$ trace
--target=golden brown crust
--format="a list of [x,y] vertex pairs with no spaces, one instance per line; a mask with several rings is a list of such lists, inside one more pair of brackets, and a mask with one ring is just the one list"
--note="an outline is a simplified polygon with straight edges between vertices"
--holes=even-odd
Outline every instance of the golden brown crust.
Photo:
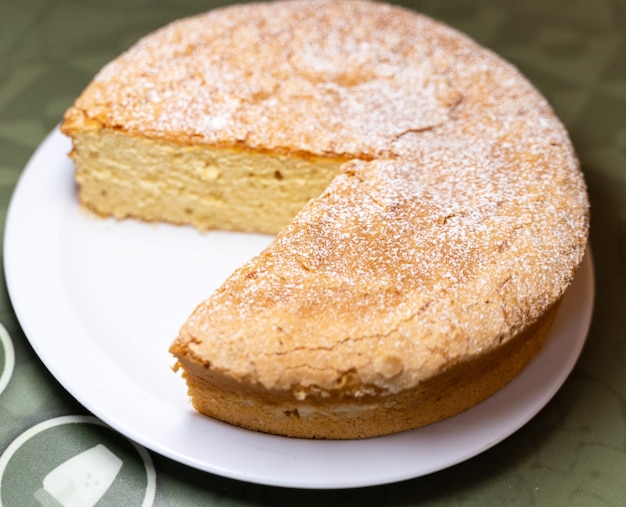
[[257,431],[276,433],[296,438],[341,439],[365,438],[413,429],[451,417],[479,403],[514,379],[540,349],[550,328],[556,309],[551,309],[538,322],[492,353],[469,356],[410,389],[391,394],[381,395],[374,389],[371,394],[355,395],[359,388],[355,383],[348,382],[323,396],[319,393],[303,398],[292,392],[268,390],[261,386],[242,381],[183,358],[181,363],[194,407],[200,412],[222,421]]
[[[62,129],[67,134],[90,128],[121,129],[128,134],[192,144],[207,144],[220,147],[243,146],[255,149],[368,158],[387,152],[395,139],[407,132],[418,132],[445,122],[459,99],[446,74],[447,50],[454,50],[459,36],[427,19],[408,13],[397,7],[366,2],[280,2],[239,7],[214,10],[206,14],[178,21],[141,40],[135,47],[104,68],[67,113]],[[415,37],[428,38],[433,44],[414,46]],[[367,19],[368,23],[344,24],[346,19]]]
[[[195,310],[170,349],[184,369],[197,410],[250,428],[296,436],[347,438],[380,434],[439,420],[461,409],[468,390],[473,404],[493,392],[529,361],[545,333],[544,319],[567,289],[583,257],[588,235],[588,204],[585,185],[570,140],[544,98],[512,66],[459,33],[433,20],[400,8],[366,1],[309,0],[235,6],[177,22],[151,35],[102,70],[64,118],[63,131],[74,137],[85,131],[117,132],[158,142],[210,149],[238,147],[281,156],[292,154],[352,159],[321,196],[309,203],[262,254],[233,274],[221,288]],[[379,403],[375,418],[366,418],[339,435],[328,429],[344,414],[365,400]],[[388,400],[401,400],[397,426],[386,417]],[[433,397],[445,378],[464,390],[445,389],[442,400]],[[424,413],[405,417],[408,407],[424,406]],[[228,417],[228,403],[240,399],[240,409]],[[295,406],[300,417],[283,418],[287,406]],[[310,405],[321,409],[311,418],[302,417]],[[265,410],[275,402],[277,418]]]

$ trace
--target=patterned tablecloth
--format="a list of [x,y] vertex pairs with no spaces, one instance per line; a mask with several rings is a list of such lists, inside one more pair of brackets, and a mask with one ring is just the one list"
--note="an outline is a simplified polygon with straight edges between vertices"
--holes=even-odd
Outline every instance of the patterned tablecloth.
[[[59,384],[36,355],[14,313],[3,277],[0,286],[0,506],[51,505],[318,505],[604,505],[626,505],[626,2],[622,0],[527,0],[523,2],[442,0],[399,2],[448,22],[515,63],[547,97],[570,131],[586,174],[592,205],[591,243],[595,261],[596,295],[594,315],[586,345],[572,374],[549,404],[520,430],[484,453],[442,471],[400,482],[363,488],[310,491],[243,482],[200,471],[178,463],[138,445],[96,419]],[[32,153],[59,121],[63,113],[96,71],[142,35],[178,17],[203,11],[228,2],[152,0],[0,0],[0,221],[3,225],[14,187]],[[49,336],[62,344],[63,336]],[[33,209],[33,213],[46,213],[46,209]]]

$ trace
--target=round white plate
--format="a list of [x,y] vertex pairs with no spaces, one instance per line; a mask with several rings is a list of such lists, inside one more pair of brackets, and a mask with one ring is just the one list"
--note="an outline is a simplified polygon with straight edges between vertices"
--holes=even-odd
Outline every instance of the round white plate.
[[188,401],[184,381],[170,369],[174,361],[167,350],[177,331],[195,305],[210,294],[230,272],[270,242],[267,236],[220,232],[200,233],[191,228],[98,219],[79,211],[73,180],[73,166],[67,155],[71,143],[55,130],[39,147],[20,178],[9,208],[5,231],[4,256],[7,284],[16,314],[35,351],[59,382],[92,413],[126,436],[152,450],[184,464],[220,475],[261,484],[307,488],[342,488],[382,484],[420,476],[446,468],[481,453],[519,429],[547,403],[569,375],[584,344],[592,312],[594,285],[592,262],[589,255],[563,301],[545,347],[522,374],[501,391],[474,408],[438,424],[395,435],[357,441],[314,441],[284,438],[247,431],[195,414]]

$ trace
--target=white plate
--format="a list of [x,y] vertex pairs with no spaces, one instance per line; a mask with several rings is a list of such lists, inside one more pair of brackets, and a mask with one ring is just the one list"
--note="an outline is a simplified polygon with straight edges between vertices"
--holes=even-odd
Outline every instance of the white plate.
[[589,255],[564,300],[545,347],[522,374],[496,395],[461,415],[427,427],[395,435],[358,441],[310,441],[259,434],[230,426],[193,413],[183,380],[169,369],[174,363],[167,350],[180,325],[196,304],[207,296],[234,269],[270,241],[267,236],[216,232],[201,234],[191,228],[98,219],[79,211],[73,181],[73,166],[66,156],[70,142],[55,130],[42,144],[24,170],[10,204],[5,231],[4,256],[8,289],[19,321],[37,354],[61,384],[90,411],[126,436],[152,450],[184,464],[212,473],[256,483],[303,488],[345,488],[394,482],[438,471],[481,453],[519,429],[547,403],[569,375],[584,344],[592,312],[594,285],[592,262]]

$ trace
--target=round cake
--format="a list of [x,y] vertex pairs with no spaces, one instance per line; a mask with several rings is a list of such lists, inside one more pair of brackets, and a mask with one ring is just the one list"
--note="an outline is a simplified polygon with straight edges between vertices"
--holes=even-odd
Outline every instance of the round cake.
[[587,243],[589,216],[586,188],[569,136],[545,99],[514,67],[456,30],[425,16],[397,6],[359,0],[299,0],[231,6],[175,22],[149,35],[104,68],[67,112],[61,129],[71,137],[81,203],[99,214],[191,224],[201,229],[219,228],[278,233],[268,248],[241,268],[192,312],[170,349],[187,382],[193,406],[201,413],[249,429],[302,438],[363,438],[407,430],[448,418],[484,400],[514,378],[540,349],[562,297],[582,261]]

